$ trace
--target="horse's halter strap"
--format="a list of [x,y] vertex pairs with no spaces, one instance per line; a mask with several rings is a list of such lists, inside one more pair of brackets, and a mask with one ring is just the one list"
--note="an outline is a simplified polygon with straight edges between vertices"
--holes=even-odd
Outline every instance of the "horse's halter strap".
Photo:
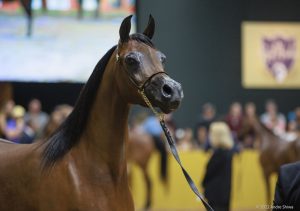
[[[146,95],[144,91],[144,89],[154,76],[160,74],[166,74],[166,73],[162,71],[155,73],[148,78],[140,85],[136,82],[136,81],[131,75],[125,67],[127,73],[128,73],[130,81],[134,84],[143,98],[146,104],[152,111],[159,120],[161,126],[163,130],[170,148],[173,156],[181,168],[182,171],[189,185],[192,190],[202,202],[207,211],[214,211],[213,209],[208,203],[205,199],[203,195],[199,192],[194,182],[187,172],[183,166],[181,161],[177,150],[176,145],[164,120],[164,114],[160,112],[157,111],[152,105],[150,101]],[[116,57],[117,63],[119,60],[119,56],[117,52]]]
[[[146,104],[159,119],[161,121],[165,120],[164,119],[164,117],[163,113],[158,112],[152,105],[145,93],[144,90],[145,88],[152,79],[155,76],[159,74],[163,74],[168,75],[166,72],[162,71],[157,72],[153,74],[144,81],[143,83],[139,84],[130,73],[127,69],[126,67],[125,69],[128,75],[130,80],[133,84],[138,90],[138,91],[141,95]],[[120,61],[120,57],[118,53],[116,55],[116,61],[118,62]]]
[[[144,90],[144,89],[148,82],[149,83],[153,77],[159,74],[163,74],[167,75],[167,73],[163,71],[160,71],[153,74],[144,81],[143,83],[139,84],[133,77],[125,67],[125,69],[126,71],[129,76],[130,81],[135,85],[137,89],[141,91]],[[116,54],[116,61],[118,62],[120,61],[119,57],[120,58],[119,54]]]

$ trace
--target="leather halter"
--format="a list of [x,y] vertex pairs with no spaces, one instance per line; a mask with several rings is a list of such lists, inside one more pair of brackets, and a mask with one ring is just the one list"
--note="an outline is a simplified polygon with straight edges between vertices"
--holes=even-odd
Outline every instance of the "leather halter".
[[[158,118],[165,135],[173,156],[179,165],[191,189],[199,199],[200,199],[207,211],[214,211],[213,209],[205,199],[203,195],[199,192],[196,185],[183,166],[181,161],[177,150],[176,145],[166,124],[164,120],[164,114],[157,111],[152,105],[152,104],[146,95],[144,91],[145,86],[150,82],[153,77],[159,74],[168,74],[163,71],[160,71],[153,74],[149,77],[141,84],[139,85],[126,68],[125,68],[130,80],[135,86],[138,90],[146,104]],[[119,62],[119,55],[117,52],[116,57],[116,61]]]
[[[163,74],[168,75],[167,73],[163,71],[159,71],[153,74],[149,77],[143,82],[140,84],[138,83],[130,73],[128,70],[128,69],[125,68],[126,71],[128,75],[130,80],[139,91],[142,92],[140,91],[144,92],[144,89],[148,83],[152,80],[153,77],[159,74]],[[116,55],[116,61],[119,62],[119,59],[120,57],[118,53]]]

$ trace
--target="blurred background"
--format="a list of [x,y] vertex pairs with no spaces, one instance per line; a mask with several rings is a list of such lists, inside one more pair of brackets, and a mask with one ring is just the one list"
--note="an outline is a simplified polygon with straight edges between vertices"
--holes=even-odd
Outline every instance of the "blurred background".
[[[300,22],[300,1],[263,0],[241,1],[194,0],[186,1],[176,0],[152,1],[128,0],[38,0],[26,1],[0,0],[0,136],[18,143],[30,143],[51,133],[69,114],[83,85],[88,78],[97,62],[119,39],[119,26],[124,17],[130,14],[134,14],[131,33],[144,31],[150,13],[156,19],[156,30],[153,40],[156,46],[167,56],[166,71],[183,86],[185,96],[181,107],[166,119],[172,133],[176,140],[184,165],[208,200],[231,210],[254,210],[270,204],[273,198],[278,169],[281,164],[297,161],[300,157],[299,137],[300,123]],[[190,190],[180,170],[162,142],[162,131],[157,130],[157,121],[148,110],[135,105],[130,115],[129,170],[132,191],[137,210],[145,208],[155,210],[203,210],[201,203]],[[299,149],[293,158],[288,160],[284,159],[291,149]],[[218,187],[222,196],[208,191]],[[10,127],[13,132],[8,133],[6,127]]]

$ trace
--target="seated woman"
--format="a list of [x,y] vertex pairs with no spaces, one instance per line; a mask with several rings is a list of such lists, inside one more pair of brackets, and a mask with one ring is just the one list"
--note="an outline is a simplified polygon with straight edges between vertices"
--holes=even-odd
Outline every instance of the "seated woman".
[[7,118],[3,133],[4,133],[5,138],[13,142],[18,143],[31,143],[33,140],[33,132],[30,128],[25,125],[24,117],[25,113],[25,109],[22,106],[18,105],[13,108],[13,109],[10,116]]
[[226,211],[230,209],[231,180],[232,169],[232,165],[233,149],[234,144],[230,130],[226,123],[222,122],[216,122],[211,124],[209,132],[210,143],[214,151],[207,165],[206,171],[202,185],[204,189],[204,194],[210,204],[214,210],[219,211]]
[[194,149],[197,147],[194,145],[195,141],[193,139],[193,130],[191,128],[188,128],[184,129],[177,129],[175,135],[176,133],[176,138],[178,141],[178,145],[177,143],[178,150],[183,151],[189,151]]

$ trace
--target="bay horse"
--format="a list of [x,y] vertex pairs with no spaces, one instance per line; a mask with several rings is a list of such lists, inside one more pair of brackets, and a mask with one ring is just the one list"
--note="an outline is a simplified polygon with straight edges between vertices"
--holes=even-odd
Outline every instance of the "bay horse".
[[98,63],[89,79],[83,88],[72,112],[51,137],[45,142],[38,142],[26,145],[11,144],[6,141],[0,141],[0,210],[41,210],[45,211],[66,210],[96,210],[133,211],[134,207],[132,197],[129,189],[127,177],[127,159],[126,144],[128,137],[128,126],[127,122],[130,105],[135,104],[147,106],[138,90],[144,90],[144,94],[148,97],[152,104],[160,109],[165,113],[169,113],[178,108],[183,97],[183,92],[180,84],[168,76],[164,70],[165,56],[155,48],[151,39],[154,33],[155,26],[154,19],[150,16],[148,24],[143,34],[137,33],[129,35],[131,26],[131,15],[123,20],[119,30],[120,38],[119,43],[107,52]]
[[270,175],[274,173],[278,174],[281,165],[298,161],[300,160],[300,142],[299,137],[296,141],[289,142],[283,139],[276,135],[262,123],[258,119],[255,115],[254,117],[246,117],[244,120],[243,125],[241,129],[238,134],[238,138],[241,140],[248,135],[251,134],[258,143],[259,154],[260,152],[259,159],[260,163],[263,173],[265,183],[266,191],[266,197],[268,204],[271,204]]
[[[32,0],[19,0],[22,7],[25,13],[27,20],[27,30],[26,34],[29,38],[31,36],[32,32],[33,13],[32,10]],[[46,6],[46,0],[42,0],[43,7],[43,9],[45,4]],[[4,2],[11,2],[15,0],[13,0],[1,0]]]
[[[138,126],[132,126],[129,130],[129,135],[127,147],[127,152],[129,164],[133,163],[137,165],[140,169],[142,173],[145,184],[146,190],[146,198],[144,206],[145,211],[151,207],[152,199],[152,181],[149,174],[148,169],[148,165],[149,161],[155,150],[154,144],[151,136],[142,131],[138,129]],[[43,138],[34,141],[43,141],[52,135],[55,131],[63,122],[69,115],[73,109],[73,107],[66,105],[58,105],[51,114],[48,122],[43,132]],[[131,173],[130,168],[128,169],[129,183],[131,182]]]

